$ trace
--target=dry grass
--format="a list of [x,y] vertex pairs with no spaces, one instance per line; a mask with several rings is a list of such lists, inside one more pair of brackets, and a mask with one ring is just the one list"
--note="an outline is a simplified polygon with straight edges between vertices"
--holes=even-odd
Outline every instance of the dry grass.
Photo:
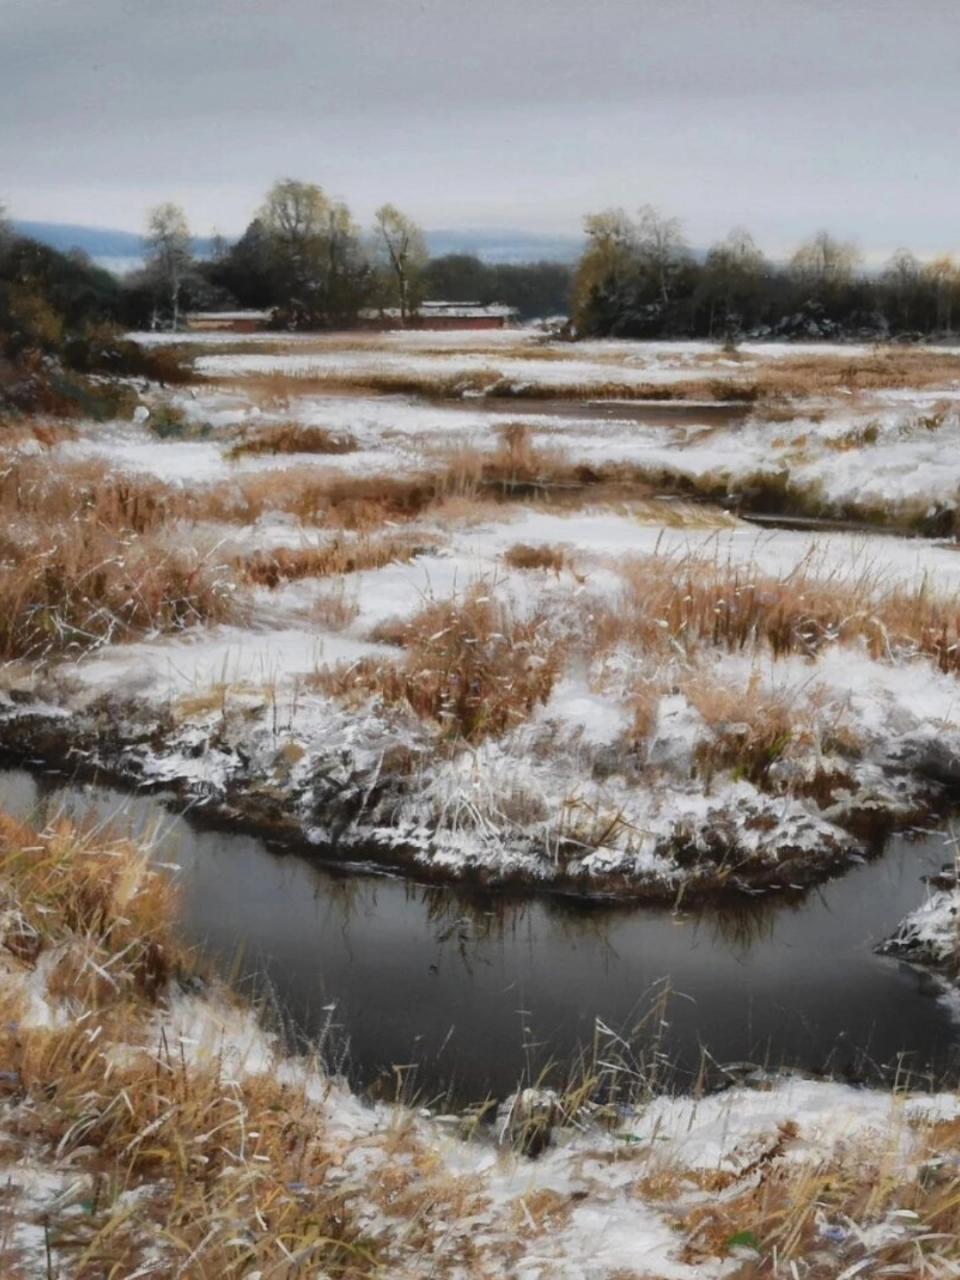
[[853,580],[833,571],[819,575],[811,557],[782,578],[698,556],[654,556],[622,562],[618,567],[626,583],[616,609],[596,616],[593,642],[599,651],[620,643],[648,652],[694,654],[705,645],[727,652],[767,650],[776,658],[795,653],[813,657],[828,643],[862,644],[872,659],[923,654],[931,658],[942,672],[960,672],[960,608],[952,598],[936,595],[924,580],[914,588],[888,584],[866,571]]
[[709,1188],[715,1198],[678,1217],[678,1226],[688,1235],[681,1256],[693,1266],[740,1249],[748,1252],[740,1267],[728,1273],[742,1280],[754,1280],[776,1274],[802,1274],[811,1278],[864,1275],[951,1276],[960,1271],[960,1176],[956,1173],[960,1147],[955,1123],[927,1126],[917,1137],[919,1152],[911,1174],[906,1172],[896,1146],[901,1135],[895,1122],[889,1133],[851,1144],[838,1143],[832,1152],[816,1160],[790,1160],[786,1154],[796,1143],[796,1127],[783,1123],[777,1138],[746,1168],[733,1175],[717,1175]]
[[315,454],[340,455],[355,451],[358,447],[356,439],[349,433],[335,433],[321,426],[309,426],[293,421],[273,425],[244,436],[231,447],[227,456],[233,458],[266,454]]
[[175,520],[193,518],[197,512],[196,500],[182,490],[153,477],[128,475],[114,471],[102,462],[73,462],[57,459],[55,468],[49,458],[24,455],[12,451],[0,453],[0,512],[6,525],[21,517],[30,517],[46,523],[82,522],[105,531],[127,531],[139,534],[150,533]]
[[711,729],[711,738],[699,742],[696,755],[697,767],[708,789],[714,773],[731,770],[735,777],[742,777],[756,786],[766,787],[771,766],[778,761],[801,730],[796,711],[773,693],[761,691],[755,682],[748,682],[746,688],[725,686],[701,677],[684,682],[683,693]]
[[436,724],[445,736],[468,741],[502,733],[527,718],[536,706],[546,700],[562,668],[565,645],[552,634],[546,616],[540,612],[522,620],[511,615],[506,606],[487,595],[483,587],[475,587],[459,599],[431,604],[408,621],[382,625],[371,638],[404,647],[404,659],[396,663],[366,659],[316,675],[314,685],[343,698],[378,696],[388,706],[404,705],[422,718]]
[[295,467],[243,474],[234,480],[208,487],[204,495],[204,506],[210,518],[226,522],[252,524],[267,512],[284,512],[294,516],[302,523],[361,532],[378,528],[391,521],[413,520],[438,501],[436,477],[429,475],[396,476],[384,475],[353,475]]
[[314,598],[311,605],[311,618],[315,624],[328,631],[338,631],[350,626],[359,614],[360,606],[357,594],[349,594],[342,581],[331,590],[318,593]]
[[567,554],[562,548],[545,545],[532,546],[521,543],[515,543],[505,550],[503,557],[504,563],[511,568],[522,570],[540,570],[551,571],[559,575],[567,563]]
[[350,539],[338,537],[317,546],[279,547],[272,550],[257,550],[236,565],[241,576],[253,583],[273,588],[284,582],[310,577],[323,577],[346,574],[381,568],[390,563],[405,563],[432,547],[422,540],[387,537],[377,538],[365,535]]
[[489,352],[491,367],[445,374],[419,373],[415,370],[333,369],[328,373],[307,366],[300,372],[259,373],[239,378],[234,374],[213,381],[230,384],[239,382],[263,403],[286,403],[290,396],[345,391],[373,394],[403,394],[441,401],[479,395],[522,400],[568,400],[603,399],[663,401],[706,400],[749,404],[862,393],[891,388],[951,387],[960,376],[960,363],[954,353],[916,348],[877,345],[868,355],[850,356],[841,345],[829,353],[802,353],[763,358],[749,353],[737,378],[718,377],[702,359],[691,364],[691,376],[668,382],[645,382],[617,377],[617,357],[588,357],[598,371],[578,382],[532,382],[526,369],[522,379],[513,376],[506,355],[513,354],[560,363],[581,358],[575,346],[560,350],[520,348],[517,352]]
[[743,683],[728,684],[699,674],[681,681],[681,691],[703,719],[710,735],[702,737],[694,751],[695,770],[708,794],[716,774],[728,772],[735,779],[743,778],[762,790],[812,798],[823,809],[834,802],[838,792],[855,790],[848,762],[860,757],[863,745],[840,709],[828,717],[823,714],[821,691],[805,691],[801,698],[764,687],[755,672]]
[[46,951],[55,959],[50,989],[97,1009],[102,1002],[141,997],[153,1000],[166,985],[179,956],[167,937],[171,910],[169,883],[151,869],[147,855],[126,841],[106,839],[103,834],[86,834],[64,821],[41,833],[33,832],[0,812],[0,947],[9,954],[33,963]]
[[0,471],[0,659],[46,656],[154,631],[174,629],[229,616],[233,609],[228,572],[212,550],[205,552],[166,527],[189,512],[193,501],[158,481],[121,476],[98,464],[67,465],[52,473],[43,458],[13,458]]
[[649,486],[632,484],[629,476],[610,475],[567,462],[562,455],[533,448],[526,424],[511,424],[501,433],[497,448],[487,451],[471,448],[443,452],[435,467],[407,474],[354,474],[302,467],[253,472],[208,488],[202,498],[207,516],[225,521],[251,523],[268,511],[285,511],[305,523],[365,532],[389,523],[413,520],[432,510],[444,515],[473,503],[494,499],[499,501],[556,500],[570,496],[581,502],[585,491],[608,482],[618,494],[649,494]]
[[228,572],[212,558],[189,546],[168,545],[161,536],[118,535],[93,528],[50,527],[25,531],[21,525],[0,540],[0,655],[3,659],[48,657],[159,631],[176,630],[233,616],[234,607]]

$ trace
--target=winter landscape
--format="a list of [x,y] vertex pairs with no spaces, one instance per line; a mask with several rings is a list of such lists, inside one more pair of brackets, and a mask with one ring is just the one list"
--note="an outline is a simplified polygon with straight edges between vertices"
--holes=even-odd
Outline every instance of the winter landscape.
[[[882,858],[891,832],[944,830],[901,863],[913,914],[847,943],[926,965],[943,987],[911,994],[952,1020],[956,929],[948,823],[956,781],[957,557],[952,534],[960,347],[559,341],[535,327],[477,334],[132,336],[140,351],[174,351],[192,371],[185,383],[128,378],[125,411],[103,421],[14,419],[4,439],[5,556],[2,720],[5,759],[74,777],[75,829],[8,772],[5,853],[12,1201],[6,1247],[26,1275],[50,1250],[157,1275],[196,1250],[208,1266],[291,1268],[315,1257],[322,1273],[452,1274],[749,1275],[769,1269],[769,1241],[808,1275],[913,1263],[950,1252],[956,1095],[929,1092],[916,1056],[856,1066],[859,1080],[817,1080],[813,1061],[713,1063],[707,1044],[698,1081],[667,1062],[662,1040],[683,989],[653,998],[640,1024],[596,1022],[575,1067],[529,1050],[512,1098],[473,1096],[429,1069],[407,1093],[400,1075],[377,1102],[364,1101],[272,1031],[179,953],[167,855],[157,840],[156,867],[119,834],[131,800],[105,829],[85,825],[82,782],[98,779],[318,859],[426,884],[556,893],[608,903],[654,902],[676,922],[765,905],[773,934],[819,884]],[[61,1118],[54,1142],[35,1110],[41,1093]],[[53,825],[28,834],[15,824],[44,812]],[[370,1062],[342,1066],[364,1091]],[[107,1058],[89,1045],[94,1033],[114,1038]],[[316,1234],[317,1195],[330,1218]],[[720,950],[751,949],[732,933]],[[461,938],[477,926],[452,915]]]
[[960,272],[955,216],[956,14],[941,0],[849,6],[484,0],[141,6],[0,4],[0,382],[0,1276],[5,1280],[841,1280],[960,1276]]

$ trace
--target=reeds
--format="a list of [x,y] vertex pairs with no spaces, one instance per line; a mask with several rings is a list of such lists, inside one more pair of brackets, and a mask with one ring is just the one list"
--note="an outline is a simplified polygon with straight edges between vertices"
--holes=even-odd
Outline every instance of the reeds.
[[380,626],[371,638],[403,647],[404,655],[398,662],[367,659],[315,675],[314,685],[343,697],[377,697],[387,706],[403,705],[421,718],[436,725],[444,737],[472,742],[489,735],[499,735],[528,717],[536,706],[546,701],[563,665],[564,643],[552,631],[546,616],[539,612],[519,619],[480,584],[454,600],[431,603],[409,620]]
[[0,473],[0,658],[34,658],[74,651],[140,634],[175,629],[230,616],[233,611],[230,576],[214,548],[197,546],[172,525],[193,507],[193,500],[156,480],[125,477],[97,464],[78,464],[51,472],[46,458],[13,458]]
[[269,454],[313,454],[340,455],[352,452],[359,447],[355,438],[349,432],[335,433],[321,426],[311,426],[288,420],[245,435],[231,446],[227,457],[236,458]]
[[336,537],[326,542],[295,547],[278,547],[268,551],[259,549],[236,563],[241,576],[255,584],[274,588],[281,583],[307,578],[349,574],[381,568],[390,563],[406,563],[417,555],[431,549],[431,544],[426,540],[362,535],[355,538]]

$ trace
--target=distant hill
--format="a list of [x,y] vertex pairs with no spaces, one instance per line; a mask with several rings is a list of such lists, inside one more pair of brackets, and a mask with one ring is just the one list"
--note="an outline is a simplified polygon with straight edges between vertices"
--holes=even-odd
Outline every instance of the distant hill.
[[556,236],[510,229],[496,230],[485,229],[463,230],[438,229],[425,231],[428,248],[432,256],[442,256],[448,254],[473,254],[488,263],[520,263],[544,260],[572,263],[579,259],[583,246],[583,238],[573,236]]
[[[427,246],[434,257],[459,252],[473,254],[488,263],[518,263],[542,260],[574,263],[583,249],[580,237],[550,235],[508,229],[438,230],[426,231]],[[142,237],[136,233],[108,228],[44,222],[14,220],[13,227],[21,234],[65,252],[78,247],[102,265],[119,273],[135,269],[142,258]],[[209,238],[194,238],[194,252],[201,258],[211,253],[212,242]]]
[[[143,237],[139,234],[115,229],[68,224],[28,221],[14,219],[12,223],[15,231],[24,236],[48,245],[62,252],[78,248],[87,253],[92,259],[110,268],[112,264],[117,264],[115,269],[132,270],[142,261]],[[200,257],[207,256],[211,251],[212,241],[208,238],[193,238],[193,252]]]

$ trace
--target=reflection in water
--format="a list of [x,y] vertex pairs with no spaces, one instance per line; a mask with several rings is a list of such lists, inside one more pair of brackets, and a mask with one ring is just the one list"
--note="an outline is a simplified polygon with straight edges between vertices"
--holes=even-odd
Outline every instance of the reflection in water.
[[157,856],[180,865],[182,927],[189,938],[271,1000],[291,1037],[323,1037],[326,1053],[334,1054],[332,1019],[345,1030],[351,1051],[345,1066],[356,1082],[393,1093],[400,1083],[431,1098],[447,1092],[460,1101],[507,1093],[520,1078],[535,1080],[547,1069],[558,1081],[581,1054],[612,1091],[615,1071],[687,1085],[698,1078],[731,1079],[749,1063],[772,1067],[791,1065],[858,1078],[891,1078],[898,1072],[943,1078],[957,1067],[957,1035],[944,1004],[928,998],[928,981],[909,967],[874,955],[873,948],[924,895],[920,877],[943,861],[944,837],[894,841],[884,858],[857,868],[800,902],[777,895],[679,915],[644,907],[586,906],[556,897],[539,898],[427,888],[399,880],[334,874],[300,856],[272,854],[261,841],[240,834],[198,830],[147,801],[12,774],[0,775],[0,801],[23,811],[38,804],[45,818],[64,805],[102,821],[118,811],[135,835],[163,817]]
[[730,900],[720,908],[714,905],[704,907],[692,916],[693,928],[707,930],[713,943],[725,947],[733,953],[745,957],[756,945],[773,939],[777,918],[783,911],[798,907],[801,901],[795,897],[789,898],[781,892],[764,896]]

